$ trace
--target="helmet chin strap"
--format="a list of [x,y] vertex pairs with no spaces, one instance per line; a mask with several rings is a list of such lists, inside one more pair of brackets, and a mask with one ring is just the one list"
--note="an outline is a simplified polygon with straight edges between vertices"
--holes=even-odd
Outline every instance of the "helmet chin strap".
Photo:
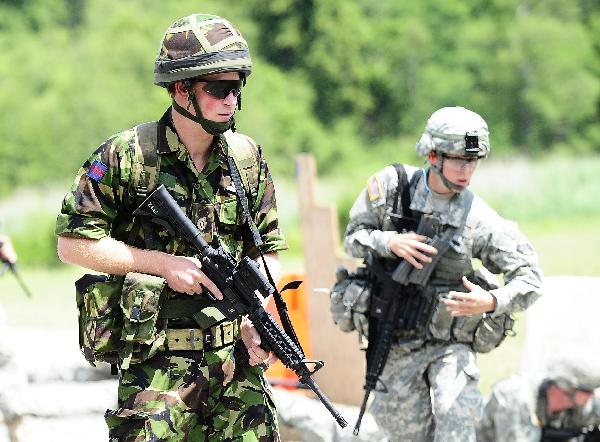
[[445,187],[452,191],[460,193],[466,189],[466,186],[458,185],[453,183],[444,176],[443,171],[443,163],[444,159],[442,153],[442,152],[436,150],[436,155],[439,160],[435,166],[430,163],[430,169],[434,171],[440,178]]
[[227,122],[217,122],[205,119],[197,102],[195,93],[191,82],[184,82],[184,87],[188,93],[188,108],[191,104],[195,111],[195,115],[190,112],[181,106],[173,99],[172,106],[181,114],[191,120],[201,125],[204,130],[208,133],[215,136],[222,134],[230,129],[235,131],[235,120],[233,116]]

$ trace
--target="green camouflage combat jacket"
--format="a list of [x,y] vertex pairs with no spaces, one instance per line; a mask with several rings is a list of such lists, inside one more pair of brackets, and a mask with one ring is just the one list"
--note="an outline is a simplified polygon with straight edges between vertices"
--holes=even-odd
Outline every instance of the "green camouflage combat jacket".
[[[508,314],[525,309],[542,294],[542,273],[537,260],[537,256],[530,243],[522,234],[515,223],[502,218],[480,198],[475,195],[462,234],[452,242],[449,251],[441,258],[430,279],[430,286],[445,286],[449,290],[461,290],[461,277],[473,271],[472,258],[478,258],[487,269],[494,273],[503,275],[505,285],[490,292],[497,298],[497,308],[491,315],[496,317],[502,314]],[[345,235],[345,248],[352,257],[363,258],[370,249],[380,258],[398,259],[388,247],[389,239],[397,233],[390,215],[398,185],[398,176],[393,166],[388,166],[369,179],[367,188],[361,192],[350,211],[350,218]],[[416,180],[412,194],[410,209],[414,212],[437,215],[443,229],[460,227],[465,210],[465,192],[453,196],[447,203],[446,209],[440,212],[435,210],[432,194],[426,183],[426,173]],[[455,328],[466,322],[476,323],[477,319],[458,318],[454,320],[448,317],[441,321]],[[449,335],[449,330],[436,330],[437,324],[433,322],[430,326],[431,335],[438,339],[446,340]],[[405,166],[409,181],[416,170],[413,166]],[[440,302],[438,311],[434,316],[434,322],[438,315],[448,315]]]
[[[133,155],[137,141],[135,130],[130,129],[113,136],[101,145],[84,164],[78,173],[70,193],[65,196],[57,221],[55,233],[60,236],[69,236],[93,239],[99,239],[108,236],[141,248],[152,249],[178,255],[190,256],[193,254],[184,243],[171,237],[165,228],[154,224],[141,228],[133,240],[128,240],[134,225],[131,214],[140,202],[136,197],[132,176]],[[238,259],[242,256],[258,257],[258,252],[252,241],[250,230],[243,221],[243,214],[229,170],[226,158],[228,147],[224,136],[216,137],[207,163],[202,171],[197,171],[184,145],[180,142],[171,122],[169,109],[158,122],[158,150],[160,157],[160,170],[156,185],[164,184],[179,205],[196,225],[210,244],[215,246],[217,240],[230,253]],[[256,165],[253,169],[254,177],[249,182],[256,184],[250,191],[250,211],[263,241],[262,252],[269,253],[288,248],[278,225],[274,184],[266,162],[262,157],[259,147],[255,147]]]

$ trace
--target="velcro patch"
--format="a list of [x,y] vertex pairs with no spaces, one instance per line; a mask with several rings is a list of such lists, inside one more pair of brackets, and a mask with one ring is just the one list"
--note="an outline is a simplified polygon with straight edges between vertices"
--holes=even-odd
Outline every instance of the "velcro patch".
[[375,201],[381,198],[381,194],[380,185],[377,176],[373,175],[369,180],[367,184],[367,190],[369,198],[371,202]]
[[98,160],[95,160],[90,167],[90,168],[87,174],[89,177],[97,182],[99,182],[103,177],[106,173],[108,169],[108,166]]

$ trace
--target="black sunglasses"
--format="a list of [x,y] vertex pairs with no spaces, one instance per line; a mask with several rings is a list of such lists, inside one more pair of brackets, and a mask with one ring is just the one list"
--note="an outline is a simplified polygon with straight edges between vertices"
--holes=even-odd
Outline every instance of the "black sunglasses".
[[242,80],[198,80],[205,83],[206,83],[202,88],[203,91],[217,98],[221,99],[225,99],[232,91],[236,99],[240,95],[243,84]]

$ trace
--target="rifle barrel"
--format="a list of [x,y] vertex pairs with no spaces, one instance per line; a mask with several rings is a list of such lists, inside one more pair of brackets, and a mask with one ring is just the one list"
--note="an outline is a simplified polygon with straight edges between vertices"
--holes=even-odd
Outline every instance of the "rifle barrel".
[[358,436],[362,420],[363,417],[366,410],[366,406],[368,401],[369,395],[370,397],[371,388],[365,386],[365,392],[357,421],[354,428],[353,433],[354,436]]
[[339,424],[341,428],[347,427],[347,421],[343,417],[333,406],[329,400],[314,381],[311,377],[307,376],[300,378],[300,381],[306,385],[318,396],[320,400]]
[[3,269],[0,273],[0,277],[5,273],[6,269],[9,269],[16,279],[19,285],[27,297],[32,297],[32,293],[27,286],[21,276],[19,272],[16,264],[4,261]]

